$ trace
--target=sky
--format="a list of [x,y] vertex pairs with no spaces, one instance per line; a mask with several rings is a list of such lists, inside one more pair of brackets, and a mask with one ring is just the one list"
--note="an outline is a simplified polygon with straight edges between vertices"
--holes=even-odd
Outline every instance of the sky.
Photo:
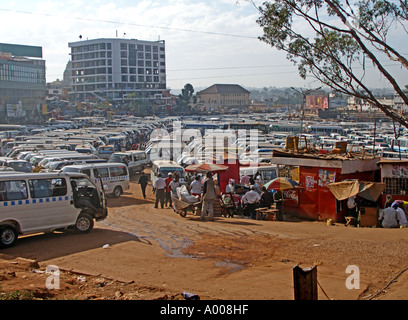
[[[81,34],[82,39],[109,38],[122,38],[154,41],[165,40],[166,48],[167,88],[174,90],[179,90],[189,83],[195,88],[204,88],[216,83],[239,84],[245,88],[284,87],[315,88],[320,86],[319,82],[312,78],[304,80],[299,76],[296,66],[286,59],[286,54],[271,47],[257,38],[263,34],[260,26],[256,23],[259,13],[250,1],[242,0],[72,0],[12,0],[8,1],[2,0],[0,4],[0,42],[5,43],[39,46],[43,47],[43,57],[46,61],[46,82],[62,79],[66,65],[70,58],[68,43],[78,41]],[[383,77],[366,77],[368,86],[380,88],[389,86]],[[398,80],[408,84],[407,72],[394,65],[391,70]],[[398,42],[404,44],[403,53],[408,53],[408,42],[405,37]],[[254,1],[256,5],[261,5],[263,1]]]

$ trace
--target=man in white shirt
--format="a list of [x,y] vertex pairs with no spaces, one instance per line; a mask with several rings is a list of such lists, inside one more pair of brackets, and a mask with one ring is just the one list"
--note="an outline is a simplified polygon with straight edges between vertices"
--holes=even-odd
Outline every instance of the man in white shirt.
[[257,205],[261,198],[261,196],[253,189],[255,189],[253,185],[250,187],[250,191],[247,192],[241,199],[246,208],[245,209],[246,213],[253,219],[255,218],[255,209]]
[[203,190],[203,184],[199,175],[197,175],[194,181],[190,183],[191,188],[191,192],[190,190],[191,195],[195,196],[199,196],[201,199],[202,188]]
[[160,200],[161,207],[163,210],[164,206],[164,196],[165,196],[164,192],[166,187],[166,183],[165,179],[161,177],[161,174],[158,174],[158,177],[155,182],[153,187],[153,191],[154,191],[156,195],[155,208],[158,208],[158,204]]
[[382,227],[387,228],[394,228],[398,227],[397,214],[397,212],[394,207],[391,206],[384,209],[380,212],[379,219],[381,222]]

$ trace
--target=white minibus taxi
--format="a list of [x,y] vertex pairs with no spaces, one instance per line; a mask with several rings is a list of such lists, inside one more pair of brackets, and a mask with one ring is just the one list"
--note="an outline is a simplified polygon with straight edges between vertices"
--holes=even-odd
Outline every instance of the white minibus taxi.
[[113,195],[115,198],[119,197],[126,190],[130,189],[130,183],[129,172],[125,164],[121,163],[94,163],[90,164],[72,165],[63,167],[60,172],[70,172],[83,173],[87,175],[90,179],[96,183],[98,183],[100,177],[102,181],[105,193]]
[[117,152],[113,153],[109,158],[109,162],[113,162],[120,163],[118,162],[126,163],[129,171],[131,174],[135,174],[136,172],[140,172],[144,170],[144,168],[148,166],[149,162],[147,159],[146,154],[144,151],[136,150],[129,150],[131,151]]
[[176,162],[172,161],[162,160],[157,160],[152,163],[151,174],[151,182],[153,187],[157,178],[159,173],[160,173],[162,178],[167,178],[167,177],[169,173],[174,174],[172,173],[177,173],[180,179],[180,182],[183,183],[184,178],[184,174],[185,172],[183,167]]
[[59,173],[9,173],[5,172],[0,175],[0,248],[8,248],[15,244],[19,235],[42,232],[51,232],[55,230],[73,227],[78,231],[82,233],[91,231],[94,225],[94,220],[98,221],[103,220],[107,217],[107,211],[105,195],[99,186],[92,182],[85,174]]

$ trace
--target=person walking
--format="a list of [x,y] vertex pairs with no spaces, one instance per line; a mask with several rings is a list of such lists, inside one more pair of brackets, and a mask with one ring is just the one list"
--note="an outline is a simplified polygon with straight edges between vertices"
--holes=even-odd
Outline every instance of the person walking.
[[215,197],[215,187],[211,172],[207,172],[205,181],[204,182],[202,196],[203,201],[202,202],[202,207],[200,219],[204,221],[208,208],[208,216],[210,221],[214,221],[214,211],[213,204]]
[[166,183],[165,192],[165,206],[169,208],[172,206],[171,191],[169,185],[173,180],[172,175],[172,173],[168,173],[168,177],[165,179]]
[[[173,197],[177,199],[178,199],[177,188],[179,188],[181,185],[178,174],[176,173],[174,173],[174,178],[169,184],[170,198],[172,199]],[[175,204],[173,207],[175,210],[176,212]]]
[[155,182],[153,187],[153,191],[155,194],[156,195],[156,199],[154,208],[158,208],[158,206],[159,200],[162,210],[164,207],[164,191],[166,186],[166,182],[164,178],[163,179],[161,175],[159,172],[158,177]]
[[138,183],[140,184],[142,192],[143,198],[146,199],[146,189],[148,182],[148,178],[144,171],[142,171],[140,176],[139,179]]

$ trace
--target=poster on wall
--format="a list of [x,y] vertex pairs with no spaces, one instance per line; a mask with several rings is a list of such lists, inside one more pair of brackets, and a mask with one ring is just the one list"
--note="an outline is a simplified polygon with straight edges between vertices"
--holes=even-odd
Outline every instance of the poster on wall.
[[393,165],[392,168],[392,176],[395,177],[408,177],[408,165]]
[[319,169],[319,180],[318,184],[320,187],[324,187],[331,183],[334,183],[335,181],[335,177],[336,173],[335,172],[323,169]]
[[20,101],[19,102],[18,104],[6,104],[6,110],[8,119],[9,118],[22,118],[26,116],[25,110],[24,110],[22,105]]
[[314,178],[313,176],[306,176],[305,179],[305,184],[306,188],[314,188],[315,183]]

